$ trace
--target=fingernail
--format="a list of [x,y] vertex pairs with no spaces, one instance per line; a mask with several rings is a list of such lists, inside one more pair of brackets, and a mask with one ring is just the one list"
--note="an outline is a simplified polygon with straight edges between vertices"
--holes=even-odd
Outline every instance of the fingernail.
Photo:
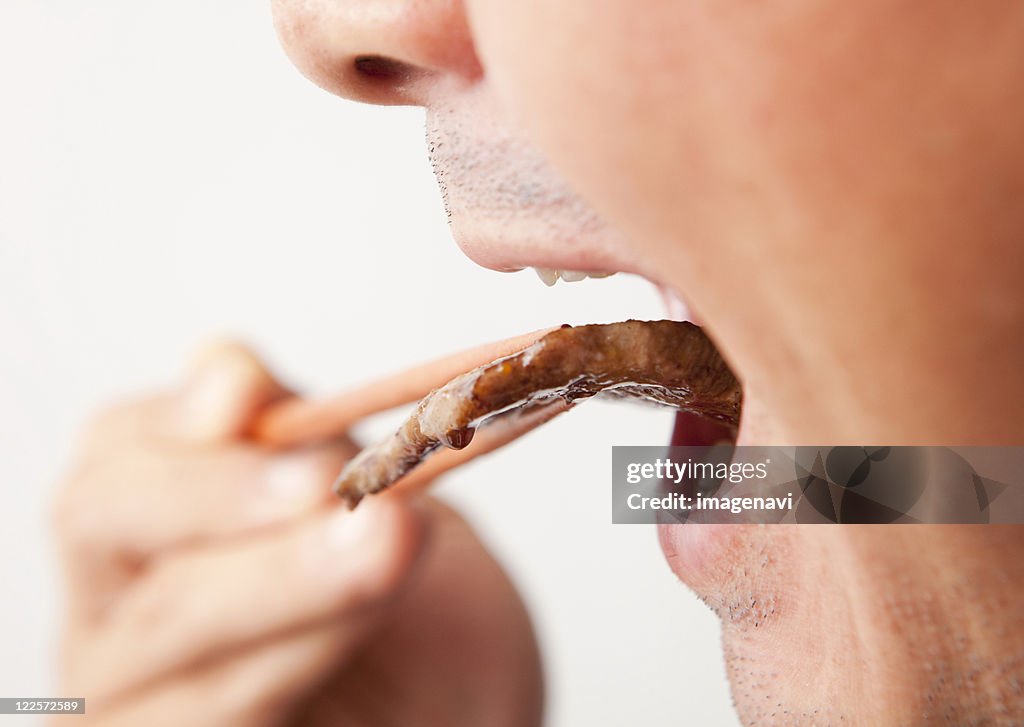
[[293,452],[278,455],[262,467],[258,476],[257,485],[246,503],[251,520],[256,524],[265,524],[287,519],[318,505],[329,498],[331,477],[333,473],[319,455],[307,452]]
[[328,471],[327,465],[319,454],[299,451],[278,455],[267,465],[264,475],[264,485],[269,494],[281,500],[307,499],[311,496],[326,494],[329,490],[334,473]]
[[328,524],[324,545],[327,550],[336,554],[350,554],[373,542],[383,524],[383,509],[380,504],[368,498],[353,510],[340,509],[333,514]]

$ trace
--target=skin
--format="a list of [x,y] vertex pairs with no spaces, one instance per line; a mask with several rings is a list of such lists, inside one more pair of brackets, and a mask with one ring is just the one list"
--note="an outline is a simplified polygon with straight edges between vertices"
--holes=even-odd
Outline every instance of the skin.
[[267,407],[289,396],[251,353],[234,343],[208,348],[179,387],[102,412],[87,428],[79,456],[53,513],[68,589],[63,655],[63,690],[89,696],[88,715],[55,719],[93,725],[367,725],[418,724],[433,726],[493,724],[515,726],[539,723],[542,700],[539,659],[528,616],[507,578],[460,516],[436,502],[380,497],[349,513],[329,493],[329,483],[356,448],[342,433],[330,441],[278,451],[254,443],[245,431]]
[[[1024,97],[1018,91],[1024,64],[1024,5],[1002,0],[964,6],[953,2],[795,0],[779,3],[602,0],[596,3],[477,0],[276,0],[273,10],[282,42],[301,72],[334,93],[361,101],[425,105],[429,143],[457,243],[479,263],[502,271],[528,266],[639,273],[675,292],[699,314],[747,390],[740,441],[751,444],[1020,444],[1024,406],[1024,300],[1018,284],[1024,265]],[[1024,721],[1023,533],[1005,527],[662,527],[658,534],[674,572],[722,617],[725,656],[737,711],[746,724],[1018,724]],[[539,705],[535,662],[504,662],[518,698]],[[163,671],[150,689],[173,689],[193,671]],[[396,542],[415,543],[412,515],[396,527]],[[91,654],[72,639],[70,663],[91,663]],[[113,662],[132,662],[138,655],[125,646],[111,649]],[[312,682],[327,673],[303,661]],[[416,569],[396,554],[395,572]],[[395,678],[414,685],[414,677],[396,667]],[[199,639],[185,622],[179,640]],[[221,656],[225,674],[240,662]],[[287,689],[291,709],[303,699]],[[267,649],[282,640],[265,632]]]

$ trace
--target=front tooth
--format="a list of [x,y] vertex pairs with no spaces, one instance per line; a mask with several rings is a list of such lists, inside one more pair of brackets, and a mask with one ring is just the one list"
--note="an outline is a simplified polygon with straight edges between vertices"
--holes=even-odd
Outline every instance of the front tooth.
[[560,272],[561,278],[567,282],[576,282],[584,280],[587,276],[587,273],[583,271],[564,270]]
[[559,278],[559,271],[554,269],[544,268],[534,268],[534,270],[542,282],[549,287],[555,285]]
[[588,272],[587,276],[594,279],[599,279],[609,277],[615,274],[614,272]]

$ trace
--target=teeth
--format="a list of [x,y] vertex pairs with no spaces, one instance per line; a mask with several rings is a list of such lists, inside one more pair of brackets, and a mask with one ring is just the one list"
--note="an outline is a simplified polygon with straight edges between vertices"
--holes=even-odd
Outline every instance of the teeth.
[[551,268],[533,268],[537,275],[546,286],[553,286],[560,278],[566,282],[576,282],[581,281],[587,278],[604,278],[615,274],[614,273],[604,272],[595,272],[549,269]]
[[547,286],[552,286],[559,280],[559,271],[554,269],[542,268],[534,268],[535,272],[543,283]]

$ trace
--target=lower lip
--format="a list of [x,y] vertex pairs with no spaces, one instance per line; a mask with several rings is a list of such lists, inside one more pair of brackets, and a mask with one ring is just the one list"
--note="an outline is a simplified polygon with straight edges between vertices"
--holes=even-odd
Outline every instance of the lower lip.
[[[720,562],[739,529],[730,525],[662,523],[658,525],[659,542],[666,559],[677,577],[699,592],[715,569],[714,562]],[[708,446],[724,440],[734,441],[736,434],[730,427],[719,422],[692,413],[680,411],[676,414],[670,441],[671,446]],[[670,288],[663,284],[655,284],[663,300],[667,318],[679,321],[689,321],[699,325],[703,324],[680,297]]]
[[[738,528],[729,525],[664,523],[658,525],[659,543],[670,566],[679,579],[699,591],[704,581],[714,570],[714,563],[721,560],[731,541],[736,536]],[[695,414],[680,411],[676,414],[670,442],[671,446],[707,446],[726,439],[732,441],[736,435],[729,426]]]

